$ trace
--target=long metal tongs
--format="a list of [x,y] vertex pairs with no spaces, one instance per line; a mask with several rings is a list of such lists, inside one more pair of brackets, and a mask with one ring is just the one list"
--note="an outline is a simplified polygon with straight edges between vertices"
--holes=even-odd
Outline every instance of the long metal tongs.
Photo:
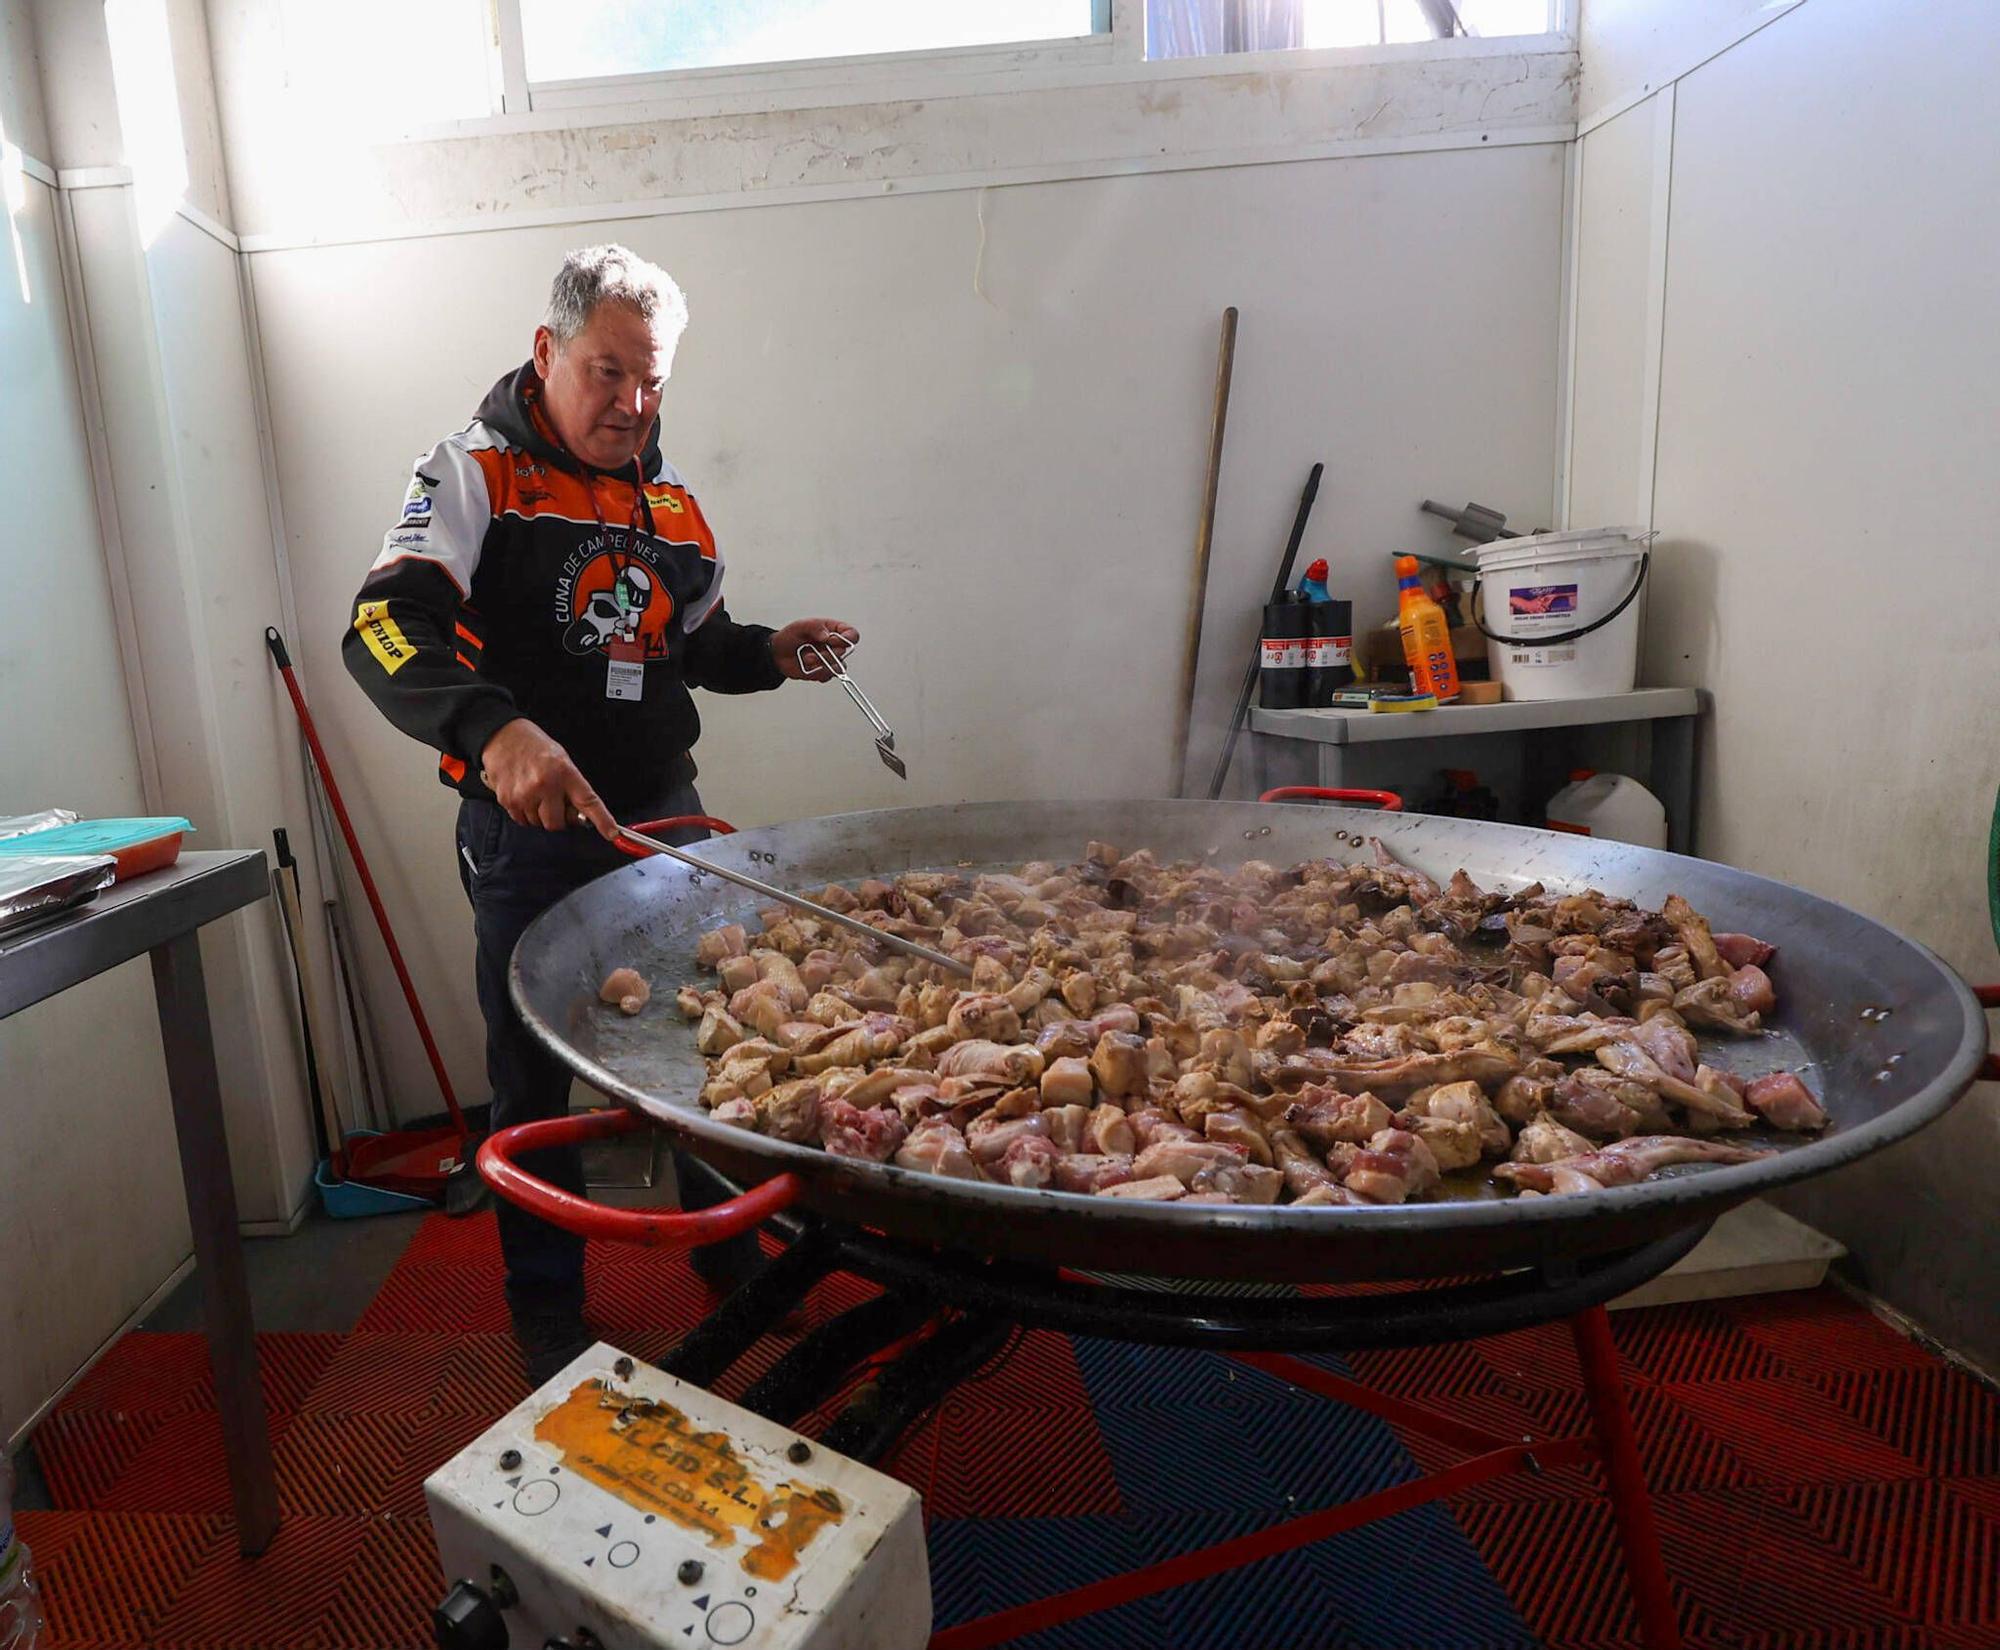
[[816,661],[831,680],[837,682],[866,717],[876,731],[875,748],[883,763],[900,778],[907,781],[906,763],[894,752],[895,733],[844,668],[844,662],[858,644],[848,644],[835,651],[817,642],[807,642],[798,649],[798,661],[810,677],[812,665]]
[[635,844],[678,861],[697,872],[713,875],[793,908],[822,921],[841,926],[904,955],[939,966],[956,975],[971,977],[972,966],[941,952],[887,932],[796,893],[784,890],[750,875],[704,860],[678,847],[620,825],[620,835]]

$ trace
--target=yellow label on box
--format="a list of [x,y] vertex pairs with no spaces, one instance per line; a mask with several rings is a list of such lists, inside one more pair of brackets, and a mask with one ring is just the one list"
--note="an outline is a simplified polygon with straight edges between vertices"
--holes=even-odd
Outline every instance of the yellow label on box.
[[738,1561],[744,1571],[762,1580],[780,1581],[796,1568],[801,1554],[821,1529],[843,1522],[847,1511],[832,1488],[804,1484],[785,1475],[765,1484],[725,1433],[699,1431],[683,1412],[669,1404],[616,1391],[594,1379],[583,1382],[536,1423],[535,1438],[561,1452],[565,1465],[642,1512],[655,1512],[722,1549],[746,1540],[755,1543]]

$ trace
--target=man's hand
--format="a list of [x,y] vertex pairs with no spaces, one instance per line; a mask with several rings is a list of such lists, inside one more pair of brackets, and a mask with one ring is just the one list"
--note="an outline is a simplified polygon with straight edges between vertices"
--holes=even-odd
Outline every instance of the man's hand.
[[481,777],[514,823],[556,831],[586,820],[607,840],[617,839],[618,825],[560,745],[530,719],[517,717],[491,737],[481,754]]
[[829,679],[829,673],[817,658],[809,654],[802,664],[799,655],[800,647],[815,642],[837,658],[860,640],[858,629],[844,622],[821,618],[808,618],[794,621],[776,632],[772,638],[774,660],[782,674],[791,679],[823,681]]

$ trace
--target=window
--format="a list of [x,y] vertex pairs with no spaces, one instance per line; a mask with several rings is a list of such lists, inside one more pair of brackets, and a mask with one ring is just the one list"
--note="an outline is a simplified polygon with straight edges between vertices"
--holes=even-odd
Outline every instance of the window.
[[1146,56],[1151,59],[1185,58],[1279,49],[1365,46],[1434,40],[1456,36],[1492,37],[1548,34],[1556,31],[1555,0],[1146,0]]
[[532,84],[680,70],[1071,39],[1107,30],[1109,9],[1098,0],[519,0],[526,74]]

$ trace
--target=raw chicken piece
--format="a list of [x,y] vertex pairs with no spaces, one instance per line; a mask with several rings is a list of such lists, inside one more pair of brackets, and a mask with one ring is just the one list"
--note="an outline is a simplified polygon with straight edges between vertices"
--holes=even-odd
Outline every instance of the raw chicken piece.
[[1730,967],[1721,959],[1708,923],[1679,894],[1672,894],[1663,902],[1661,914],[1673,930],[1693,967],[1699,980],[1727,976]]
[[1045,1136],[1029,1134],[1016,1137],[1003,1153],[997,1167],[989,1167],[989,1176],[1022,1189],[1036,1189],[1050,1185],[1061,1155],[1054,1144]]
[[800,977],[810,992],[816,994],[824,990],[840,974],[841,960],[839,954],[825,947],[809,951],[799,966]]
[[1736,968],[1729,974],[1730,996],[1742,1012],[1761,1016],[1775,1008],[1777,999],[1769,978],[1760,967],[1751,964]]
[[809,999],[804,1012],[806,1018],[825,1026],[838,1026],[854,1021],[867,1011],[858,1008],[845,996],[833,990],[819,990]]
[[1391,1109],[1371,1092],[1351,1096],[1321,1085],[1309,1085],[1300,1090],[1300,1100],[1287,1108],[1283,1115],[1285,1124],[1322,1149],[1339,1140],[1360,1145],[1391,1124]]
[[[1276,1164],[1287,1188],[1297,1200],[1316,1190],[1340,1191],[1340,1179],[1308,1148],[1302,1137],[1290,1129],[1281,1127],[1272,1129],[1269,1136]],[[1343,1192],[1340,1201],[1346,1201]]]
[[1040,1077],[1041,1096],[1045,1105],[1055,1105],[1090,1102],[1093,1096],[1093,1078],[1085,1060],[1074,1057],[1060,1057],[1051,1062]]
[[819,1137],[818,1129],[820,1089],[816,1079],[802,1078],[779,1083],[753,1100],[758,1132],[783,1140],[801,1143],[816,1141]]
[[794,1010],[802,1010],[812,994],[792,959],[781,951],[756,949],[751,954],[758,964],[760,978],[773,982],[779,989],[788,1005]]
[[1038,1080],[1044,1068],[1043,1056],[1037,1049],[1024,1045],[1008,1046],[980,1040],[949,1045],[938,1058],[938,1071],[941,1076],[976,1077],[1005,1083],[1009,1087]]
[[602,1002],[614,1005],[626,1016],[636,1016],[644,1007],[650,996],[650,989],[646,981],[634,970],[628,967],[618,967],[609,973],[600,987],[599,997]]
[[1613,1140],[1639,1131],[1641,1112],[1636,1102],[1642,1100],[1665,1113],[1657,1096],[1642,1086],[1615,1079],[1607,1072],[1585,1068],[1571,1072],[1556,1083],[1549,1102],[1548,1113],[1564,1126],[1593,1140]]
[[1087,1126],[1091,1109],[1081,1103],[1042,1108],[1040,1113],[1045,1123],[1049,1138],[1062,1153],[1076,1153],[1087,1149]]
[[1188,1184],[1202,1170],[1224,1164],[1241,1165],[1247,1161],[1247,1154],[1240,1148],[1202,1140],[1157,1140],[1138,1155],[1134,1164],[1134,1177],[1141,1180],[1163,1174],[1171,1174]]
[[1127,1116],[1120,1106],[1108,1102],[1098,1104],[1090,1113],[1085,1129],[1089,1151],[1107,1155],[1135,1155],[1138,1148],[1135,1133]]
[[1473,1130],[1481,1154],[1499,1157],[1508,1151],[1512,1138],[1511,1132],[1475,1083],[1462,1082],[1440,1086],[1420,1098],[1413,1096],[1408,1108],[1430,1119],[1457,1123]]
[[713,1080],[731,1085],[745,1094],[755,1095],[768,1089],[776,1077],[784,1074],[790,1066],[790,1053],[781,1045],[761,1039],[747,1039],[729,1048],[713,1069]]
[[916,1030],[914,1022],[904,1017],[872,1012],[860,1021],[844,1027],[826,1028],[817,1042],[794,1058],[799,1071],[809,1074],[821,1072],[836,1066],[860,1066],[895,1053]]
[[[1771,1151],[1674,1136],[1637,1136],[1602,1147],[1593,1152],[1547,1164],[1515,1162],[1499,1165],[1494,1172],[1498,1178],[1540,1191],[1593,1190],[1639,1182],[1659,1169],[1673,1164],[1697,1162],[1740,1164],[1774,1155]],[[1558,1177],[1565,1174],[1581,1177],[1585,1185],[1558,1184]]]
[[1417,1136],[1405,1130],[1390,1128],[1378,1132],[1350,1162],[1343,1182],[1347,1191],[1358,1199],[1377,1204],[1397,1204],[1435,1188],[1440,1183],[1440,1168],[1429,1147]]
[[1199,1132],[1171,1118],[1159,1108],[1146,1106],[1127,1114],[1127,1121],[1139,1149],[1143,1150],[1161,1140],[1192,1140],[1200,1138]]
[[1713,933],[1713,942],[1721,959],[1733,968],[1752,966],[1762,968],[1775,955],[1776,947],[1746,934],[1727,932]]
[[1077,1153],[1058,1159],[1054,1173],[1054,1185],[1057,1190],[1089,1194],[1131,1181],[1133,1158],[1128,1154],[1103,1154]]
[[1146,1094],[1149,1085],[1147,1041],[1134,1033],[1107,1031],[1101,1035],[1089,1059],[1088,1065],[1098,1088],[1109,1098]]
[[1727,974],[1705,978],[1678,992],[1672,1006],[1688,1023],[1747,1034],[1761,1029],[1760,1012],[1748,1008],[1735,989],[1735,981]]
[[1180,1180],[1171,1175],[1161,1175],[1143,1180],[1132,1180],[1101,1187],[1096,1192],[1097,1196],[1166,1201],[1178,1200],[1186,1195],[1186,1188]]
[[1265,1130],[1254,1116],[1240,1108],[1207,1113],[1202,1120],[1202,1130],[1205,1138],[1213,1142],[1237,1147],[1247,1153],[1252,1164],[1270,1166],[1273,1162],[1273,1154]]
[[1278,1068],[1281,1081],[1295,1075],[1302,1081],[1328,1077],[1355,1091],[1366,1090],[1381,1094],[1400,1094],[1421,1086],[1470,1080],[1483,1086],[1497,1084],[1518,1071],[1521,1059],[1496,1044],[1449,1054],[1414,1054],[1388,1061],[1331,1061],[1322,1065],[1288,1066]]
[[1545,1164],[1586,1154],[1593,1149],[1592,1142],[1564,1126],[1543,1112],[1523,1126],[1511,1152],[1512,1161]]
[[945,1021],[957,1038],[1012,1044],[1019,1038],[1022,1029],[1020,1014],[1005,996],[990,992],[960,992],[951,1006]]
[[822,1090],[827,1098],[843,1098],[860,1107],[866,1108],[884,1103],[899,1089],[907,1085],[927,1084],[933,1080],[933,1074],[919,1069],[897,1066],[885,1066],[866,1072],[853,1068],[836,1068],[822,1077]]
[[724,1007],[718,1005],[705,1009],[696,1037],[697,1050],[705,1056],[717,1056],[745,1040],[748,1035],[744,1027],[730,1015]]
[[705,994],[689,986],[683,986],[676,992],[675,1001],[677,1010],[686,1021],[698,1022],[707,1011],[711,997],[721,1003],[726,1003],[726,998],[720,993]]
[[1668,1074],[1634,1041],[1621,1041],[1597,1050],[1597,1059],[1604,1068],[1617,1076],[1650,1088],[1663,1097],[1677,1102],[1691,1110],[1707,1114],[1724,1127],[1745,1127],[1750,1123],[1749,1115],[1718,1094]]
[[723,958],[716,967],[722,990],[732,994],[754,984],[762,978],[754,959],[746,954]]
[[742,924],[728,924],[704,934],[697,942],[695,957],[698,965],[705,968],[714,969],[726,958],[744,956],[747,951],[747,934]]
[[976,1162],[984,1169],[997,1165],[1014,1141],[1027,1136],[1046,1138],[1046,1125],[1038,1115],[1023,1118],[995,1119],[990,1114],[976,1118],[964,1128],[967,1145]]
[[1747,1104],[1775,1128],[1792,1132],[1815,1132],[1824,1128],[1829,1120],[1825,1111],[1795,1073],[1779,1071],[1752,1080],[1743,1092]]
[[1656,1012],[1628,1034],[1626,1039],[1640,1047],[1660,1069],[1676,1079],[1692,1083],[1699,1062],[1696,1040],[1670,1007]]
[[1441,1172],[1454,1172],[1472,1167],[1480,1161],[1482,1153],[1479,1131],[1471,1124],[1460,1120],[1425,1115],[1407,1110],[1395,1115],[1395,1126],[1417,1136],[1431,1150]]
[[1556,1084],[1564,1074],[1564,1069],[1557,1062],[1547,1059],[1532,1060],[1515,1076],[1508,1079],[1499,1086],[1494,1095],[1495,1109],[1504,1120],[1517,1126],[1525,1124],[1544,1112],[1551,1102]]
[[1304,1192],[1293,1197],[1291,1207],[1350,1206],[1357,1201],[1348,1194],[1343,1187],[1337,1184],[1313,1185]]
[[754,1029],[764,1038],[774,1037],[780,1027],[794,1018],[793,1007],[786,999],[780,983],[761,977],[755,983],[735,992],[729,1000],[728,1011],[739,1022]]
[[907,1131],[902,1119],[895,1111],[885,1108],[861,1110],[842,1098],[822,1102],[819,1109],[820,1140],[825,1150],[833,1155],[882,1162],[888,1161],[904,1141]]
[[1245,1204],[1272,1204],[1277,1202],[1284,1183],[1283,1175],[1277,1168],[1253,1163],[1216,1164],[1197,1173],[1191,1184],[1191,1191],[1196,1194],[1219,1193],[1229,1202]]
[[714,1105],[710,1113],[714,1120],[755,1132],[757,1125],[757,1114],[754,1102],[747,1097],[737,1094]]

